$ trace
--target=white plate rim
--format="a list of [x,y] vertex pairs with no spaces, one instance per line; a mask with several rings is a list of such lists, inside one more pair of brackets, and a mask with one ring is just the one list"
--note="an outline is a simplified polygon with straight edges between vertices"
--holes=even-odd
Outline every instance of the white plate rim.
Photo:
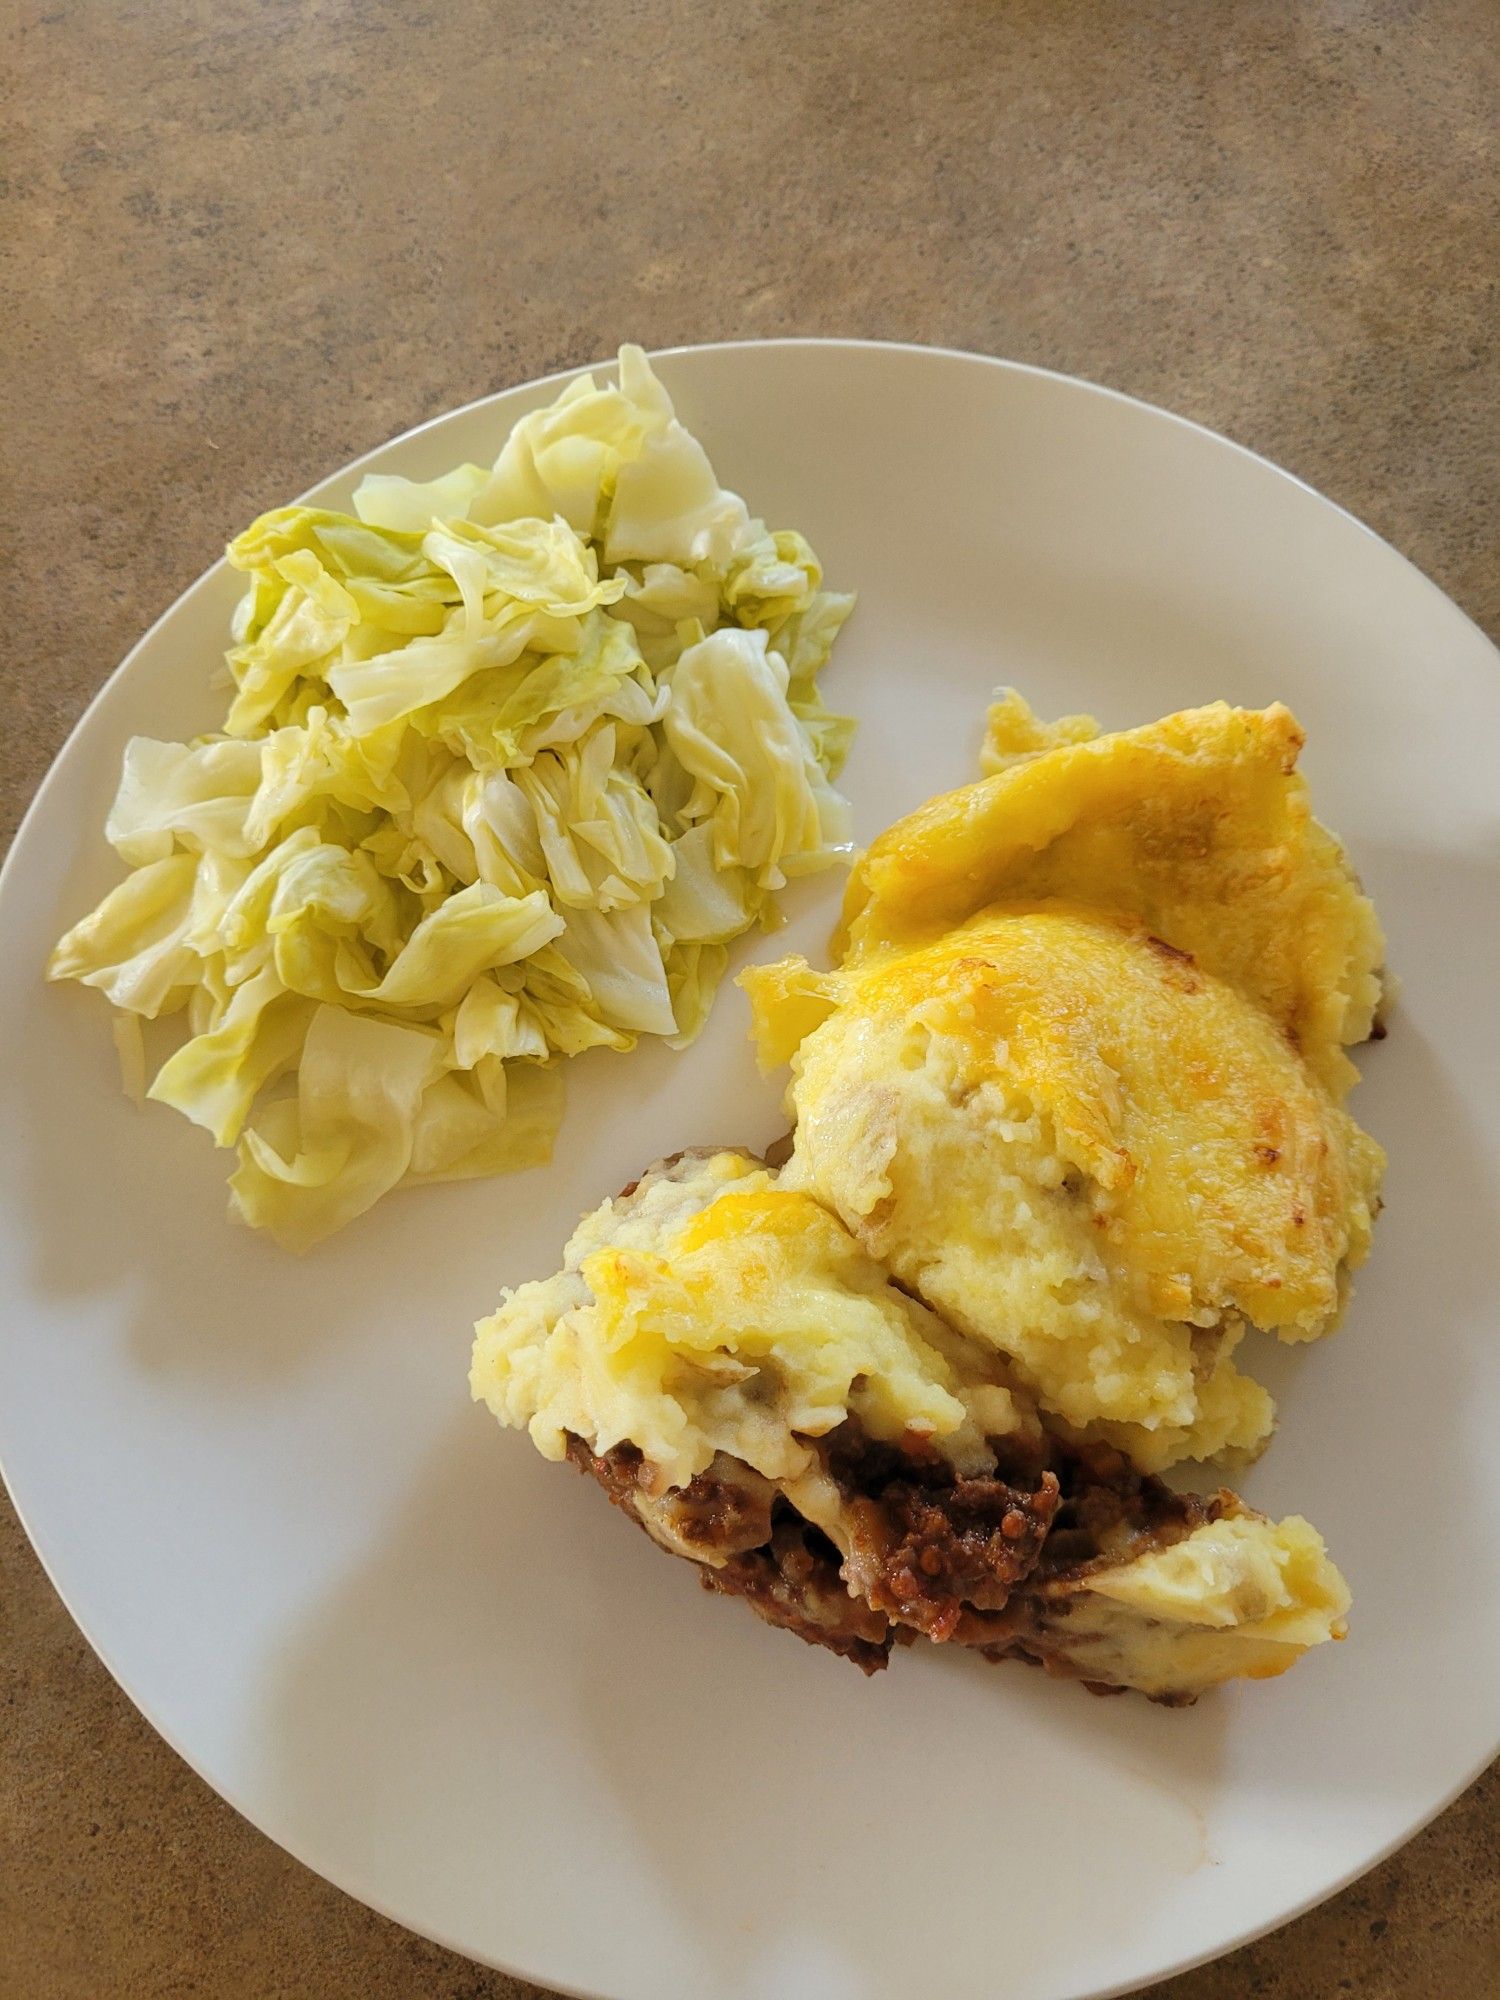
[[[1500,663],[1500,648],[1430,576],[1363,520],[1286,467],[1204,423],[1087,378],[974,350],[917,342],[833,336],[783,336],[770,338],[685,343],[646,350],[653,362],[691,355],[796,348],[874,350],[959,361],[1053,383],[1164,420],[1270,472],[1352,526],[1400,564],[1450,614],[1463,619]],[[354,1887],[273,1832],[212,1776],[144,1701],[77,1613],[1,1461],[0,1479],[29,1543],[54,1591],[96,1657],[151,1728],[203,1783],[267,1839],[317,1876],[386,1919],[460,1957],[578,2000],[615,2000],[602,1989],[577,1987],[516,1961],[476,1957],[461,1941],[437,1928],[419,1927],[384,1902]],[[1148,1974],[1148,1983],[1162,1982],[1221,1959],[1289,1925],[1362,1879],[1433,1823],[1500,1757],[1499,1733],[1494,1743],[1438,1801],[1375,1852],[1268,1921],[1254,1923],[1206,1950],[1190,1952]],[[157,634],[197,592],[209,590],[229,568],[222,554],[163,609],[109,673],[69,729],[22,814],[0,867],[0,909],[24,839],[58,776],[68,748]],[[305,504],[330,487],[342,485],[397,447],[513,394],[548,388],[615,365],[612,355],[513,383],[441,412],[383,441],[316,481],[285,505]],[[1075,1989],[1066,2000],[1119,2000],[1141,1990],[1142,1982],[1135,1977],[1124,1983]]]

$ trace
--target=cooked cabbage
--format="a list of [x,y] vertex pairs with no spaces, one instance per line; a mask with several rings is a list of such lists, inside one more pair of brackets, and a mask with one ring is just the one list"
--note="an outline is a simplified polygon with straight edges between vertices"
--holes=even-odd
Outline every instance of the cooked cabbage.
[[48,976],[98,987],[121,1013],[121,1061],[139,1094],[140,1018],[179,1017],[185,1034],[148,1089],[240,1156],[230,1182],[232,1212],[298,1249],[319,1241],[399,1185],[501,1171],[546,1159],[561,1111],[559,1057],[657,1034],[681,1046],[702,1028],[735,936],[774,917],[770,899],[786,880],[848,853],[847,808],[833,787],[853,726],[824,707],[817,680],[853,599],[824,590],[817,557],[796,531],[769,531],[718,479],[639,349],[623,348],[616,383],[581,377],[514,427],[492,469],[467,464],[427,483],[373,474],[356,491],[353,516],[300,505],[262,515],[227,551],[247,579],[227,658],[234,689],[223,733],[188,744],[132,739],[105,835],[132,873],[55,947]]

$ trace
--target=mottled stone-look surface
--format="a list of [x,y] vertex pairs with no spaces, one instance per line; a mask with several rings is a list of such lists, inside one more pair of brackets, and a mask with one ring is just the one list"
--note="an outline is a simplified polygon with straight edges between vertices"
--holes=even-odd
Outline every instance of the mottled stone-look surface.
[[[1500,628],[1500,455],[1496,451],[1500,25],[1493,0],[1005,0],[603,0],[590,8],[475,0],[24,0],[8,10],[0,91],[0,411],[7,451],[6,662],[0,705],[0,834],[7,835],[84,704],[132,641],[247,520],[394,433],[469,398],[615,347],[789,333],[877,336],[977,348],[1097,379],[1197,418],[1287,465],[1391,539],[1493,634]],[[0,2000],[521,1999],[535,1990],[465,1963],[367,1912],[281,1854],[193,1777],[129,1706],[74,1630],[8,1513],[0,1527]],[[1499,1788],[1492,1774],[1403,1851],[1331,1904],[1230,1959],[1153,1990],[1160,2000],[1492,2000],[1500,1993]]]

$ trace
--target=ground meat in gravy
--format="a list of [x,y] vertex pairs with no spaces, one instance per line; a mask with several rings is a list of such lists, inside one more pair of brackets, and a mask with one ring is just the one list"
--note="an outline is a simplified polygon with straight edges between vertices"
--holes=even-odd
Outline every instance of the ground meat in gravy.
[[1038,1560],[1060,1497],[1057,1477],[1045,1468],[1015,1483],[1003,1477],[960,1475],[930,1447],[919,1455],[868,1441],[855,1424],[846,1423],[827,1440],[822,1457],[846,1504],[850,1546],[845,1573],[872,1605],[940,1642],[951,1636],[965,1604],[997,1611]]
[[627,1443],[597,1457],[581,1439],[570,1435],[567,1448],[571,1462],[597,1479],[611,1499],[657,1539],[667,1542],[675,1552],[712,1563],[765,1544],[770,1538],[775,1487],[746,1465],[722,1456],[686,1485],[653,1498],[643,1489],[641,1452]]
[[850,1593],[841,1575],[838,1552],[825,1536],[782,1501],[766,1502],[764,1514],[746,1499],[773,1490],[747,1467],[735,1465],[732,1478],[710,1470],[656,1502],[641,1491],[642,1455],[628,1443],[598,1456],[578,1437],[568,1438],[568,1459],[599,1482],[611,1499],[659,1541],[652,1517],[701,1562],[700,1580],[706,1589],[744,1598],[761,1617],[874,1672],[885,1666],[892,1636],[886,1616]]
[[848,1558],[747,1466],[722,1456],[684,1487],[653,1497],[645,1490],[643,1455],[629,1443],[598,1456],[577,1436],[568,1440],[568,1457],[660,1544],[698,1563],[704,1588],[744,1598],[760,1616],[873,1672],[886,1664],[892,1641],[906,1642],[916,1633],[980,1649],[989,1659],[1021,1658],[1063,1675],[1072,1671],[1047,1628],[1092,1572],[1176,1542],[1221,1512],[1222,1500],[1174,1494],[1157,1478],[1136,1473],[1121,1454],[1106,1446],[1073,1447],[1038,1435],[993,1440],[995,1471],[979,1477],[960,1474],[918,1439],[907,1450],[871,1441],[851,1419],[816,1447],[841,1497],[850,1546]]
[[788,1508],[779,1515],[768,1547],[738,1555],[720,1568],[700,1570],[700,1581],[707,1590],[743,1597],[762,1618],[853,1661],[868,1675],[886,1667],[893,1634],[890,1624],[882,1612],[850,1593],[841,1573],[837,1549],[816,1529]]
[[1157,1476],[1135,1472],[1122,1453],[1107,1445],[1089,1444],[1075,1448],[1053,1443],[1050,1454],[1061,1484],[1060,1504],[1032,1581],[1037,1586],[1057,1582],[1080,1583],[1094,1570],[1121,1563],[1182,1540],[1202,1523],[1219,1518],[1224,1496],[1208,1497],[1173,1492]]

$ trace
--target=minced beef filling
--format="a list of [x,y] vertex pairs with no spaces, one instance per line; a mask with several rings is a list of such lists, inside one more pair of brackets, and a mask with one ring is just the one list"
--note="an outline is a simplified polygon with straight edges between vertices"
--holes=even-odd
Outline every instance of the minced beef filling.
[[638,1448],[627,1443],[616,1447],[606,1454],[596,1455],[581,1438],[569,1432],[566,1445],[568,1460],[580,1470],[592,1475],[604,1489],[612,1503],[633,1514],[633,1502],[639,1486],[639,1475],[644,1456]]
[[570,1461],[599,1480],[612,1501],[640,1521],[643,1511],[689,1550],[709,1559],[760,1546],[769,1540],[775,1488],[745,1465],[725,1459],[698,1475],[683,1488],[671,1489],[657,1499],[645,1499],[641,1474],[643,1456],[634,1445],[622,1444],[600,1458],[580,1439],[570,1434],[566,1447]]
[[869,1675],[886,1666],[894,1634],[884,1613],[851,1594],[843,1578],[838,1551],[825,1535],[782,1503],[778,1508],[770,1542],[766,1547],[737,1554],[721,1567],[700,1569],[700,1581],[707,1590],[744,1597],[761,1617],[856,1663]]
[[1107,1445],[1089,1444],[1074,1448],[1052,1442],[1049,1454],[1060,1481],[1060,1502],[1032,1583],[1083,1582],[1091,1569],[1113,1566],[1180,1540],[1206,1521],[1217,1519],[1222,1509],[1221,1499],[1174,1492],[1155,1476],[1136,1472],[1122,1453]]
[[[1064,1678],[1081,1678],[1068,1644],[1076,1632],[1075,1617],[1086,1616],[1088,1578],[1094,1573],[1177,1543],[1205,1522],[1218,1519],[1229,1496],[1178,1495],[1153,1476],[1136,1473],[1120,1453],[1102,1444],[1073,1448],[1050,1441],[1048,1451],[1060,1479],[1061,1499],[1036,1567],[998,1613],[965,1606],[951,1636],[955,1642],[978,1649],[992,1662],[1018,1658]],[[1085,1679],[1082,1684],[1095,1694],[1118,1694],[1122,1688]],[[1150,1698],[1173,1707],[1191,1701],[1192,1696],[1154,1696]]]
[[886,1615],[851,1594],[841,1574],[839,1553],[830,1540],[781,1499],[767,1505],[764,1517],[753,1511],[752,1495],[773,1490],[754,1475],[730,1480],[706,1471],[659,1501],[647,1501],[641,1489],[642,1453],[627,1443],[598,1456],[577,1436],[568,1437],[569,1461],[596,1479],[612,1500],[650,1534],[643,1513],[670,1527],[672,1534],[701,1552],[700,1581],[706,1589],[745,1598],[762,1618],[855,1662],[870,1674],[885,1666],[892,1638]]
[[871,1604],[938,1641],[951,1637],[965,1604],[997,1611],[1037,1562],[1061,1495],[1056,1475],[1037,1466],[1034,1477],[966,1476],[918,1439],[910,1452],[868,1440],[856,1424],[847,1421],[824,1443],[823,1462],[846,1504],[851,1543],[845,1574]]
[[850,1549],[847,1557],[749,1468],[724,1458],[685,1486],[654,1499],[644,1490],[642,1453],[627,1443],[598,1456],[577,1436],[568,1439],[568,1457],[655,1538],[698,1560],[704,1588],[745,1598],[761,1616],[874,1672],[886,1664],[892,1640],[916,1633],[978,1647],[992,1658],[1014,1655],[1068,1671],[1043,1634],[1043,1613],[1086,1583],[1089,1572],[1176,1542],[1219,1512],[1219,1501],[1174,1494],[1156,1478],[1136,1473],[1120,1453],[1102,1445],[1075,1448],[1051,1439],[991,1439],[998,1464],[986,1476],[961,1475],[919,1438],[903,1448],[871,1441],[851,1419],[815,1447],[843,1502]]

